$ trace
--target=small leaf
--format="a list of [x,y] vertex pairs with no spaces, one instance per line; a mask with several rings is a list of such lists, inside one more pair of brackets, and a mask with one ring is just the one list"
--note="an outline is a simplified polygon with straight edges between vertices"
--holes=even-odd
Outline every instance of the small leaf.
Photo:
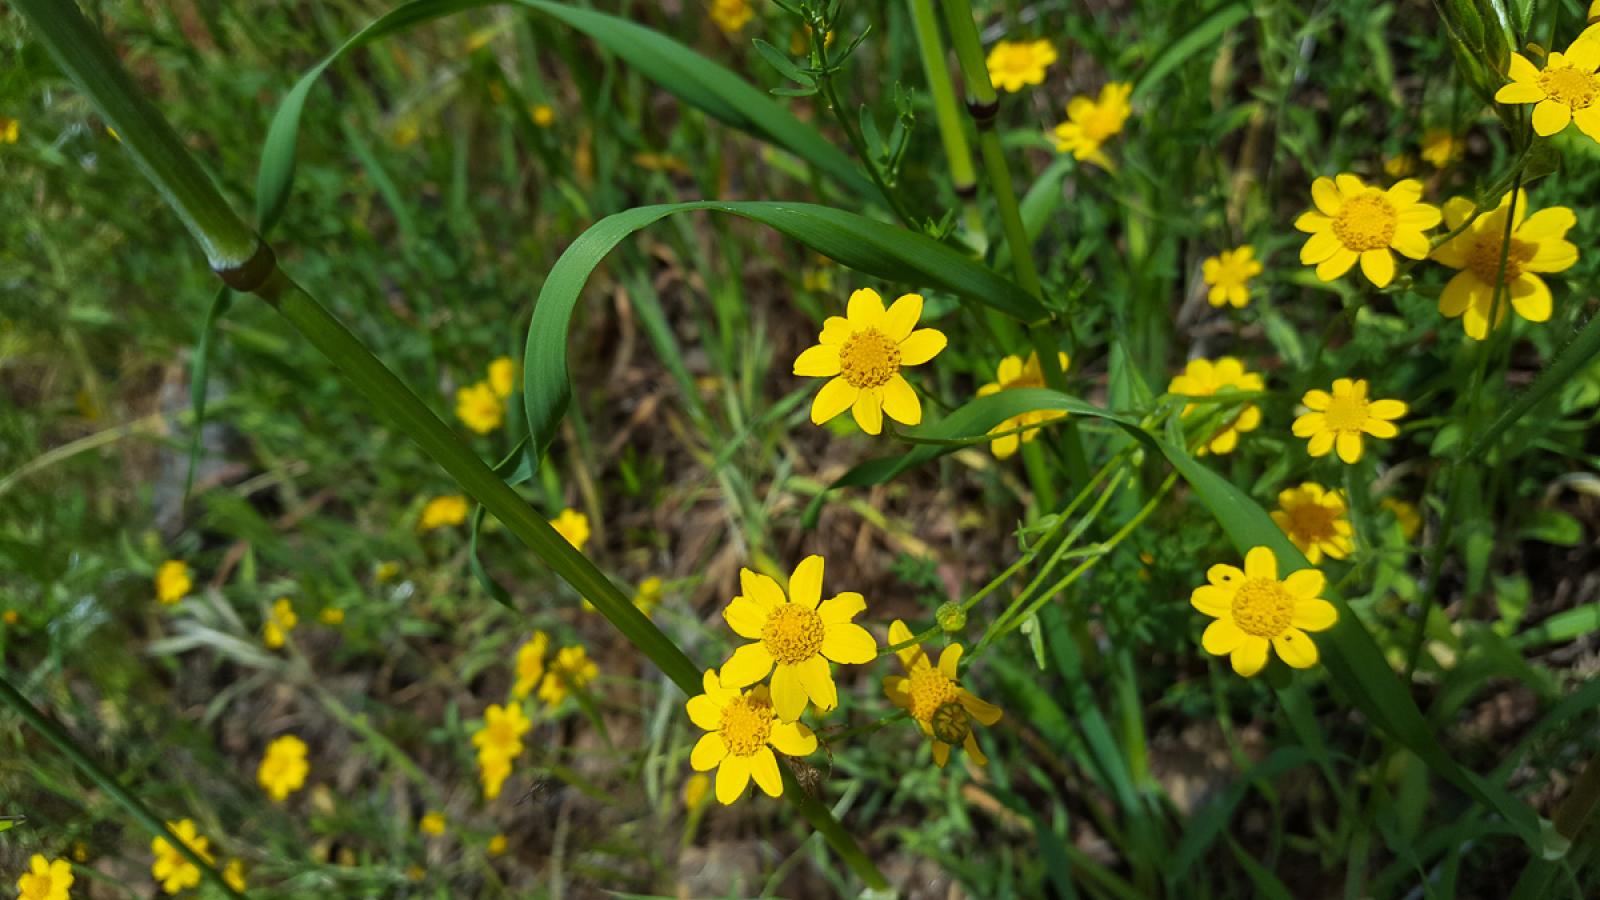
[[753,42],[759,54],[782,75],[788,79],[804,86],[813,87],[815,82],[812,76],[798,67],[788,56],[766,41],[756,38]]

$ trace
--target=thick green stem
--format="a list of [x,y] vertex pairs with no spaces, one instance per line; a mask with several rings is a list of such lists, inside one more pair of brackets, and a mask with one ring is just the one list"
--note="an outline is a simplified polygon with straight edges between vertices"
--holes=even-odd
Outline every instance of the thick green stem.
[[983,219],[974,201],[977,188],[976,175],[937,21],[931,0],[908,0],[921,58],[934,104],[935,118],[949,167],[953,187],[964,208],[968,229],[979,236],[983,234]]

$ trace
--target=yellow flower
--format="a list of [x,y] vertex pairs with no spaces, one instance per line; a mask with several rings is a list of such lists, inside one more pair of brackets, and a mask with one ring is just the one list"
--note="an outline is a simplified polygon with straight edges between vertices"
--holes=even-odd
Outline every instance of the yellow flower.
[[386,561],[379,564],[375,567],[374,574],[375,579],[380,583],[385,583],[392,580],[399,575],[401,568],[400,564],[395,561]]
[[885,311],[880,295],[872,289],[859,289],[849,297],[846,317],[831,316],[825,320],[818,344],[804,351],[794,362],[794,375],[831,378],[816,395],[810,413],[813,423],[821,425],[849,409],[863,431],[874,436],[881,432],[883,414],[907,426],[920,423],[922,414],[919,398],[899,370],[927,362],[944,349],[948,339],[934,328],[915,329],[922,312],[923,298],[915,293],[901,296]]
[[1421,141],[1421,158],[1436,168],[1443,169],[1462,158],[1465,148],[1464,140],[1445,129],[1430,128],[1425,131]]
[[1110,138],[1120,133],[1131,112],[1130,98],[1133,85],[1122,82],[1112,82],[1103,86],[1098,102],[1085,95],[1075,96],[1067,106],[1068,121],[1057,125],[1054,131],[1057,152],[1071,152],[1076,160],[1093,162],[1108,170],[1114,169],[1112,162],[1102,151],[1102,145]]
[[15,609],[9,609],[0,614],[0,621],[9,626],[13,626],[17,624],[20,619],[20,615]]
[[[1458,270],[1439,297],[1439,312],[1449,318],[1461,317],[1465,334],[1480,341],[1488,335],[1490,314],[1495,304],[1496,285],[1504,285],[1495,326],[1504,320],[1508,306],[1530,322],[1545,322],[1551,317],[1553,300],[1549,288],[1537,274],[1565,271],[1578,261],[1578,248],[1564,237],[1577,221],[1572,209],[1556,206],[1527,215],[1526,192],[1517,191],[1509,245],[1506,241],[1508,207],[1514,196],[1508,192],[1496,209],[1479,216],[1464,230],[1431,252],[1434,260]],[[1475,205],[1467,198],[1453,198],[1445,204],[1446,225],[1453,230],[1466,222]]]
[[420,136],[420,124],[414,119],[408,117],[395,124],[391,136],[392,141],[397,148],[403,149],[414,143]]
[[[1063,418],[1068,414],[1061,411],[1046,410],[1023,413],[1005,420],[991,430],[992,434],[1014,431],[1021,428],[1029,429],[1019,434],[1002,434],[991,441],[991,450],[997,459],[1006,459],[1015,454],[1021,443],[1033,441],[1039,433],[1037,426]],[[1026,361],[1015,355],[1003,357],[997,368],[996,381],[980,386],[977,392],[978,397],[988,396],[1007,389],[1045,387],[1045,382],[1037,352],[1030,353]],[[1059,367],[1064,371],[1068,368],[1071,359],[1062,351],[1058,356]]]
[[741,30],[754,14],[746,0],[711,0],[709,15],[718,27],[726,34],[733,34]]
[[167,560],[159,567],[155,579],[156,598],[163,604],[170,605],[178,602],[188,594],[192,587],[191,570],[183,561]]
[[1339,378],[1332,384],[1332,393],[1319,390],[1308,391],[1301,401],[1310,411],[1298,417],[1291,428],[1296,437],[1309,438],[1308,453],[1313,457],[1323,457],[1337,446],[1338,456],[1346,463],[1354,464],[1362,457],[1364,433],[1380,439],[1390,439],[1398,435],[1398,429],[1390,421],[1407,415],[1408,407],[1403,401],[1389,399],[1368,400],[1368,382],[1363,379]]
[[465,497],[458,495],[445,495],[434,498],[427,503],[419,518],[417,529],[423,532],[449,526],[460,525],[465,521],[468,511],[468,503]]
[[1408,502],[1395,498],[1386,498],[1380,502],[1380,508],[1389,511],[1395,518],[1401,529],[1403,538],[1410,541],[1422,526],[1422,518],[1416,506]]
[[561,704],[571,691],[581,690],[599,674],[595,663],[587,657],[585,648],[581,646],[568,646],[560,649],[541,682],[538,693],[539,699],[552,707]]
[[[933,739],[933,757],[939,768],[946,766],[952,746],[961,745],[978,765],[987,765],[988,759],[979,748],[971,722],[975,720],[986,726],[993,726],[1003,715],[999,708],[978,698],[962,687],[957,680],[959,660],[963,652],[962,645],[951,643],[941,653],[936,667],[919,644],[895,651],[907,673],[907,677],[889,676],[884,681],[885,692],[891,701],[911,714],[926,735]],[[897,619],[890,624],[889,638],[890,644],[901,644],[912,639],[913,635],[903,621]]]
[[697,810],[707,802],[711,786],[711,779],[704,774],[696,773],[689,778],[685,783],[683,791],[683,800],[686,808],[690,810]]
[[1333,559],[1343,559],[1353,550],[1352,527],[1346,516],[1347,506],[1342,491],[1330,491],[1313,482],[1305,482],[1298,487],[1285,489],[1278,495],[1279,509],[1271,512],[1271,517],[1312,564],[1318,563],[1324,554]]
[[15,118],[0,116],[0,144],[15,144],[19,138],[19,121]]
[[1208,302],[1214,307],[1220,307],[1227,303],[1236,308],[1243,308],[1249,303],[1249,281],[1262,272],[1263,268],[1260,262],[1254,259],[1254,248],[1246,243],[1235,250],[1223,250],[1217,256],[1206,259],[1202,265],[1203,282],[1211,286],[1208,295]]
[[248,885],[246,880],[242,861],[238,859],[232,859],[227,864],[222,873],[223,880],[234,890],[242,893],[247,890]]
[[419,830],[427,835],[436,836],[442,835],[446,829],[447,822],[443,813],[436,811],[430,811],[423,816],[419,823]]
[[547,104],[537,104],[529,107],[529,113],[532,120],[539,128],[548,128],[554,122],[554,112],[552,107]]
[[1214,565],[1206,572],[1209,583],[1193,590],[1190,601],[1197,610],[1215,618],[1202,635],[1202,647],[1215,656],[1231,655],[1232,669],[1244,677],[1254,676],[1266,665],[1269,644],[1286,663],[1295,668],[1307,668],[1319,661],[1316,645],[1305,632],[1324,631],[1337,622],[1337,608],[1319,596],[1325,584],[1324,576],[1316,569],[1300,569],[1279,581],[1277,560],[1269,547],[1253,547],[1246,555],[1244,571],[1227,564]]
[[632,599],[632,604],[648,617],[652,615],[662,596],[663,584],[662,579],[656,576],[650,576],[643,580],[639,585]]
[[506,852],[508,845],[508,839],[502,832],[493,836],[489,841],[487,845],[487,853],[492,857],[496,857],[502,855]]
[[1600,141],[1600,76],[1595,73],[1600,67],[1600,28],[1591,27],[1570,44],[1565,53],[1550,52],[1542,71],[1520,53],[1512,52],[1509,61],[1510,82],[1496,91],[1495,100],[1503,104],[1536,104],[1532,116],[1533,129],[1540,137],[1557,134],[1573,123],[1590,138]]
[[722,615],[736,634],[756,641],[738,648],[721,669],[722,684],[730,688],[744,688],[772,673],[771,699],[780,718],[793,722],[803,713],[808,699],[823,713],[837,707],[837,690],[828,663],[861,664],[874,660],[878,645],[870,632],[850,621],[866,608],[865,599],[857,592],[843,592],[826,601],[821,601],[824,565],[822,556],[812,555],[799,562],[790,579],[788,597],[773,578],[745,569],[740,569],[741,595],[732,598]]
[[263,642],[269,649],[278,649],[284,645],[287,632],[292,631],[299,621],[289,599],[281,596],[275,603],[263,627]]
[[491,800],[499,797],[504,782],[511,772],[511,762],[523,752],[522,737],[533,725],[525,716],[520,704],[513,703],[505,706],[491,705],[485,710],[483,727],[472,736],[472,742],[478,749],[480,772],[485,800]]
[[290,794],[303,788],[309,769],[307,758],[307,745],[299,738],[293,735],[283,735],[273,740],[268,746],[258,769],[258,782],[274,802],[281,802]]
[[456,412],[459,419],[471,430],[480,434],[486,434],[501,426],[504,416],[504,405],[502,397],[488,382],[479,382],[467,387],[458,389]]
[[[150,845],[155,858],[151,868],[153,878],[161,883],[164,891],[169,894],[176,894],[185,889],[198,886],[201,877],[200,870],[163,837],[155,837]],[[168,821],[166,827],[175,834],[181,842],[209,864],[215,859],[208,850],[209,840],[198,834],[194,822],[188,818],[176,822]]]
[[47,860],[43,855],[33,854],[30,860],[30,870],[18,878],[19,900],[69,900],[69,890],[75,879],[69,862],[64,859]]
[[544,673],[545,667],[544,659],[548,648],[548,635],[542,631],[535,631],[531,638],[518,648],[515,665],[517,676],[512,689],[512,697],[522,700],[531,693]]
[[1590,25],[1600,23],[1600,0],[1593,0],[1589,8],[1586,20]]
[[1403,178],[1411,175],[1416,172],[1418,165],[1417,157],[1409,152],[1403,152],[1385,160],[1383,166],[1384,172],[1392,178]]
[[71,849],[71,853],[73,860],[80,863],[87,862],[89,855],[89,846],[83,841],[80,840],[73,843]]
[[1396,265],[1391,248],[1412,259],[1424,259],[1432,248],[1424,232],[1438,224],[1441,217],[1437,207],[1421,202],[1422,184],[1414,180],[1402,180],[1386,191],[1366,185],[1358,176],[1346,173],[1333,178],[1319,177],[1312,183],[1312,196],[1316,209],[1302,214],[1294,223],[1295,229],[1311,234],[1299,253],[1302,264],[1316,266],[1316,276],[1325,283],[1344,275],[1359,259],[1363,274],[1378,288],[1386,287],[1394,277]]
[[[1184,374],[1173,377],[1168,386],[1169,393],[1193,397],[1224,395],[1233,391],[1256,392],[1265,390],[1261,374],[1249,372],[1238,358],[1227,356],[1216,360],[1196,359],[1188,361]],[[1260,409],[1252,403],[1242,407],[1232,420],[1221,425],[1216,433],[1210,436],[1198,452],[1202,455],[1207,452],[1224,454],[1234,451],[1241,433],[1255,430],[1261,422]],[[1197,404],[1187,404],[1181,415],[1187,418],[1194,410],[1208,408]]]
[[548,524],[554,529],[574,547],[581,551],[589,540],[591,533],[588,519],[586,515],[570,508],[564,508],[556,518],[549,520]]
[[487,382],[495,396],[503,399],[511,396],[515,387],[517,365],[510,357],[499,357],[489,363]]
[[328,606],[322,609],[319,614],[319,620],[324,624],[330,626],[337,626],[342,624],[345,619],[345,611],[337,607]]
[[685,707],[692,722],[706,731],[693,748],[690,760],[693,769],[701,773],[716,768],[715,793],[720,803],[728,805],[742,795],[752,777],[762,791],[773,797],[781,796],[783,784],[773,748],[789,756],[803,756],[814,752],[817,746],[816,735],[803,723],[782,720],[777,716],[766,685],[760,685],[747,693],[720,680],[715,669],[707,669],[703,677],[704,694],[689,698]]
[[987,56],[987,67],[990,78],[995,88],[1009,92],[1017,92],[1027,85],[1039,85],[1044,81],[1046,68],[1058,61],[1057,53],[1049,41],[1043,39],[1023,42],[999,41]]

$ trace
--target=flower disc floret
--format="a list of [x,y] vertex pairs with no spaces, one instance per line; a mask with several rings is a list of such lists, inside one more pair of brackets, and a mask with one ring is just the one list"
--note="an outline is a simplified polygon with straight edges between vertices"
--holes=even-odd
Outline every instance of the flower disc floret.
[[770,613],[762,631],[762,639],[776,663],[793,665],[803,662],[820,652],[825,632],[825,627],[818,613],[813,610],[800,608],[793,604],[784,604]]
[[901,361],[901,353],[897,344],[876,328],[853,333],[840,348],[840,375],[853,387],[860,389],[869,389],[881,387],[897,374]]

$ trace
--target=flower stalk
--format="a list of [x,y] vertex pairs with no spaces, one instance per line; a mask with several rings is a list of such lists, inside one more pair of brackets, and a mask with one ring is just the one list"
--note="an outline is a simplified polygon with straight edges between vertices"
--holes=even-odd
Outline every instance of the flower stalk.
[[920,56],[924,67],[934,105],[936,123],[944,149],[955,194],[962,203],[968,229],[975,235],[984,236],[984,225],[981,213],[976,204],[977,178],[966,133],[963,127],[949,67],[931,0],[908,0]]

